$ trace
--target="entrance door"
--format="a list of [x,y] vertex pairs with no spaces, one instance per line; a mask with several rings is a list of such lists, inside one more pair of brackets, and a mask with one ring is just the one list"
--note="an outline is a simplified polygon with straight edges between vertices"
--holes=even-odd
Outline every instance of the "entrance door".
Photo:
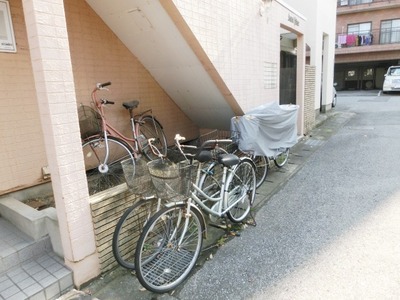
[[281,51],[281,56],[280,79],[280,104],[296,104],[296,86],[297,80],[296,82],[297,64],[297,57],[289,52]]

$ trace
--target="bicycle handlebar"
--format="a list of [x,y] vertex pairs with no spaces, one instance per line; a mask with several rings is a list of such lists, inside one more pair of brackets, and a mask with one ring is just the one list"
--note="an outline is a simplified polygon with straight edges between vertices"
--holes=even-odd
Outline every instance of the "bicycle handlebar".
[[162,159],[166,157],[166,156],[161,153],[157,147],[153,145],[153,141],[154,143],[156,139],[155,138],[152,138],[148,139],[148,144],[153,154],[157,156],[158,158]]
[[106,104],[104,105],[109,104],[115,104],[115,102],[114,101],[110,101],[106,99],[100,99],[101,103],[102,104]]
[[[174,137],[175,143],[175,144],[181,153],[186,157],[194,157],[197,155],[190,153],[185,153],[182,148],[192,149],[196,149],[197,151],[196,152],[200,153],[201,151],[202,150],[207,148],[210,149],[210,148],[214,149],[218,147],[218,144],[228,144],[232,143],[232,139],[220,139],[208,140],[206,141],[199,147],[192,145],[182,145],[180,142],[185,140],[185,137],[180,136],[180,134],[176,134],[175,139]],[[211,147],[208,145],[212,145]],[[210,147],[205,147],[208,146]]]
[[106,82],[104,83],[97,83],[96,85],[97,89],[102,89],[106,87],[107,86],[111,85],[111,82]]

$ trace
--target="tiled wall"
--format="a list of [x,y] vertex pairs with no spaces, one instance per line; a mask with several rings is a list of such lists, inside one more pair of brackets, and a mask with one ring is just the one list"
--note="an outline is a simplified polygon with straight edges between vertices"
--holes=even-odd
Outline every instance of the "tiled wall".
[[[81,103],[88,104],[90,100],[90,93],[96,82],[113,81],[109,92],[105,96],[116,101],[116,105],[112,106],[107,109],[111,121],[120,129],[128,128],[128,114],[121,106],[121,102],[138,98],[141,102],[139,107],[140,111],[150,108],[163,125],[166,132],[169,143],[173,142],[173,137],[177,130],[188,137],[195,137],[197,133],[197,128],[182,112],[165,93],[141,64],[127,49],[83,0],[64,1],[66,15],[77,100],[77,105]],[[41,182],[42,174],[41,168],[47,165],[47,162],[36,97],[30,58],[29,47],[27,39],[21,0],[9,1],[17,47],[17,53],[0,53],[0,136],[2,143],[0,150],[0,194],[12,189],[26,187]]]
[[32,184],[40,181],[41,175],[41,167],[47,165],[44,147],[43,134],[41,128],[37,103],[34,90],[35,89],[31,65],[29,49],[25,27],[21,1],[17,0],[13,1],[9,1],[17,47],[17,53],[0,53],[0,137],[1,141],[0,152],[0,192],[9,189],[26,184]]
[[[228,87],[237,101],[245,112],[261,104],[279,99],[279,81],[276,88],[265,88],[265,64],[279,62],[280,42],[279,37],[280,17],[273,13],[272,9],[267,10],[262,17],[259,12],[261,1],[244,1],[240,0],[226,1],[218,1],[208,0],[202,1],[180,0],[174,0],[175,4]],[[275,6],[275,12],[280,10]]]
[[314,93],[315,85],[315,66],[306,65],[305,72],[305,86],[304,109],[304,134],[306,134],[314,128],[315,124],[315,111],[314,107],[315,99]]

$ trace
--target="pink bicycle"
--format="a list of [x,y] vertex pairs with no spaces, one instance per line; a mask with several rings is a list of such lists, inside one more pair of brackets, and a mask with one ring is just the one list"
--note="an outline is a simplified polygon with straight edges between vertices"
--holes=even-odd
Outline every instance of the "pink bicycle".
[[[90,195],[94,194],[125,182],[124,173],[122,169],[121,162],[127,160],[133,165],[132,172],[135,173],[135,160],[143,154],[147,159],[152,160],[157,158],[151,150],[147,142],[150,138],[154,139],[153,147],[154,145],[162,155],[167,155],[167,140],[160,122],[152,115],[152,110],[150,109],[135,115],[132,111],[139,106],[139,101],[135,100],[123,103],[122,106],[129,111],[132,137],[127,137],[106,121],[104,106],[115,103],[106,99],[98,99],[97,92],[104,89],[112,83],[110,82],[97,84],[91,95],[92,103],[95,109],[85,106],[79,109],[87,112],[80,114],[80,122],[83,141],[82,145],[89,190]],[[91,125],[92,130],[84,132],[85,122]],[[88,116],[91,109],[92,111],[91,117]],[[97,127],[92,125],[97,123]]]

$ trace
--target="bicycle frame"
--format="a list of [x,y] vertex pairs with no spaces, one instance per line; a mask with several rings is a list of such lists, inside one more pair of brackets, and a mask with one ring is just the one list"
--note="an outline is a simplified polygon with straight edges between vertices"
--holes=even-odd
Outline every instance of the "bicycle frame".
[[104,138],[106,142],[106,160],[107,162],[109,152],[108,145],[108,136],[113,136],[121,139],[126,142],[127,146],[131,149],[134,157],[136,159],[141,150],[138,142],[139,134],[139,128],[142,119],[146,113],[150,113],[148,115],[152,117],[153,122],[155,122],[152,113],[152,109],[149,109],[140,113],[136,115],[133,114],[132,109],[128,109],[130,114],[130,121],[131,131],[133,136],[134,137],[130,138],[126,136],[106,121],[104,106],[107,104],[114,104],[114,102],[106,100],[98,99],[96,94],[99,89],[108,89],[104,87],[112,83],[107,83],[102,85],[102,87],[98,84],[92,92],[91,97],[92,101],[101,117],[101,121],[102,131]]

